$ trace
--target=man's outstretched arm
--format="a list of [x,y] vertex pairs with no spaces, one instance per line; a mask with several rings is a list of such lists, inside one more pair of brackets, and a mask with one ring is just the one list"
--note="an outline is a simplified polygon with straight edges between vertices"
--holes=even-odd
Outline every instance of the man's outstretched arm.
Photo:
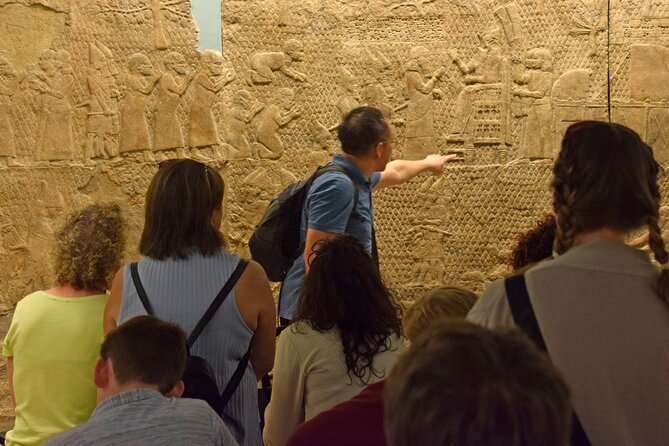
[[446,163],[457,158],[456,154],[446,155],[440,155],[434,154],[428,156],[422,160],[411,161],[407,160],[396,160],[388,163],[384,171],[381,172],[381,176],[378,184],[376,185],[375,190],[390,186],[398,185],[408,181],[420,174],[424,172],[432,172],[436,174],[442,174]]

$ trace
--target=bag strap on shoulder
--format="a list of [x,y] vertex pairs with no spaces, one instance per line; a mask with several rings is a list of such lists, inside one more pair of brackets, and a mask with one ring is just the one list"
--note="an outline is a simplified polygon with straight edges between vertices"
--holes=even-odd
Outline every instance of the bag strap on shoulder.
[[[350,217],[360,219],[359,215],[355,211],[359,198],[359,185],[348,170],[344,167],[334,163],[330,163],[318,169],[312,177],[311,181],[324,173],[333,171],[342,172],[350,179],[354,187],[353,207]],[[379,258],[374,223],[372,219],[372,231],[371,236],[372,240],[372,250],[371,255],[375,264],[379,269]],[[372,202],[371,191],[370,192],[370,203]]]
[[248,264],[248,262],[244,259],[240,259],[239,263],[228,280],[200,319],[188,338],[187,343],[188,349],[190,349],[213,316],[229,294]]
[[249,345],[248,350],[240,360],[237,367],[228,382],[219,399],[219,404],[217,412],[219,413],[224,410],[236,390],[240,384],[249,362],[251,351],[251,345]]
[[350,172],[344,167],[334,163],[330,163],[322,167],[319,167],[316,172],[312,175],[311,182],[322,175],[329,172],[340,172],[345,174],[351,181],[354,187],[353,202],[353,209],[352,214],[353,214],[358,203],[359,187],[357,183]]
[[508,302],[514,320],[517,326],[523,330],[539,349],[547,353],[547,348],[532,306],[527,289],[524,275],[521,274],[510,277],[505,280],[505,288]]
[[[213,316],[230,292],[249,263],[244,259],[240,259],[239,263],[234,271],[223,287],[207,309],[188,338],[187,343],[187,348],[190,349]],[[154,315],[154,313],[145,290],[139,276],[137,262],[130,263],[130,269],[133,282],[141,302],[148,315]]]
[[[505,287],[508,303],[515,323],[534,343],[538,348],[550,355],[541,332],[529,295],[524,274],[520,274],[505,279]],[[572,410],[572,425],[571,440],[570,444],[573,446],[590,446],[591,444],[575,411]]]
[[139,277],[137,261],[130,264],[131,277],[139,298],[144,308],[148,315],[154,315],[153,311],[142,283]]
[[[188,352],[205,327],[233,288],[248,264],[248,260],[240,259],[239,263],[228,280],[200,319],[187,341]],[[235,371],[220,396],[216,410],[219,414],[226,406],[239,385],[250,360],[251,348],[250,344],[247,351],[241,359]],[[148,315],[154,314],[143,286],[139,277],[137,262],[130,263],[131,276],[141,302],[145,309]]]

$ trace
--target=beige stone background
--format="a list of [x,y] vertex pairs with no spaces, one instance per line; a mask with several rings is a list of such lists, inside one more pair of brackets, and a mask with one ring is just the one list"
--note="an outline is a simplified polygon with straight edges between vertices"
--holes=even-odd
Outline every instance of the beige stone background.
[[[375,203],[381,263],[388,283],[403,300],[411,300],[426,287],[449,282],[480,290],[504,272],[511,239],[549,209],[550,168],[563,129],[579,119],[611,119],[634,127],[652,146],[663,165],[669,161],[666,125],[669,121],[669,2],[653,0],[610,0],[572,0],[223,0],[224,60],[206,60],[197,50],[198,32],[186,0],[0,0],[0,309],[2,334],[6,331],[13,306],[26,294],[51,284],[49,251],[54,232],[68,212],[95,201],[119,201],[128,215],[130,238],[127,260],[137,256],[135,247],[141,227],[144,192],[159,160],[185,155],[211,162],[226,177],[226,231],[231,249],[246,254],[246,240],[271,197],[290,181],[307,176],[337,148],[333,130],[344,111],[357,104],[376,105],[387,112],[397,131],[395,158],[417,158],[431,151],[461,154],[442,179],[423,176],[406,185],[379,193]],[[0,379],[0,419],[11,420],[5,379]],[[131,71],[128,60],[141,61]]]

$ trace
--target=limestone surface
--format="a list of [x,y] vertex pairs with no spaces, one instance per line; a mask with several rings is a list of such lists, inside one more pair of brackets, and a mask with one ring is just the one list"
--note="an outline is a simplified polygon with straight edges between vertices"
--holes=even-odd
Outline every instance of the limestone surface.
[[127,216],[130,234],[127,261],[137,257],[135,248],[141,230],[144,193],[158,163],[167,158],[190,157],[211,163],[226,179],[226,216],[224,228],[230,250],[248,255],[247,240],[269,200],[287,184],[312,172],[337,150],[336,129],[343,115],[360,104],[379,107],[396,129],[395,158],[419,159],[430,153],[458,153],[460,161],[449,164],[444,178],[421,176],[408,184],[379,192],[374,203],[382,269],[389,285],[400,298],[408,301],[432,286],[446,282],[480,290],[507,271],[505,265],[512,238],[550,209],[550,168],[566,126],[583,119],[609,119],[633,127],[652,147],[662,165],[669,167],[669,2],[639,0],[227,0],[223,2],[223,53],[197,51],[197,29],[188,0],[0,0],[0,313],[7,314],[24,294],[51,285],[50,251],[54,232],[68,212],[95,201],[119,201]]

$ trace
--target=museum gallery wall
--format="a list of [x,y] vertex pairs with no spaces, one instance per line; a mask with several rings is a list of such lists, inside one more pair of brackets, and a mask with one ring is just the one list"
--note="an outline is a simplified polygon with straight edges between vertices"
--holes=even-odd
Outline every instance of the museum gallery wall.
[[410,300],[426,288],[447,282],[482,290],[486,284],[508,272],[505,263],[513,237],[550,209],[551,164],[559,147],[560,135],[570,123],[583,119],[610,119],[633,127],[651,144],[660,163],[669,164],[669,2],[649,0],[223,0],[223,54],[197,51],[198,31],[187,0],[0,0],[0,311],[8,313],[22,296],[52,283],[48,255],[55,230],[68,212],[98,200],[121,202],[130,225],[128,260],[138,257],[135,248],[141,228],[144,194],[159,160],[188,156],[214,165],[226,179],[226,233],[229,249],[248,256],[247,240],[270,198],[290,182],[308,175],[338,150],[335,129],[344,114],[359,104],[379,107],[396,128],[395,158],[419,159],[432,152],[460,154],[443,177],[422,176],[404,186],[378,192],[375,207],[381,263],[386,281],[401,299]]

